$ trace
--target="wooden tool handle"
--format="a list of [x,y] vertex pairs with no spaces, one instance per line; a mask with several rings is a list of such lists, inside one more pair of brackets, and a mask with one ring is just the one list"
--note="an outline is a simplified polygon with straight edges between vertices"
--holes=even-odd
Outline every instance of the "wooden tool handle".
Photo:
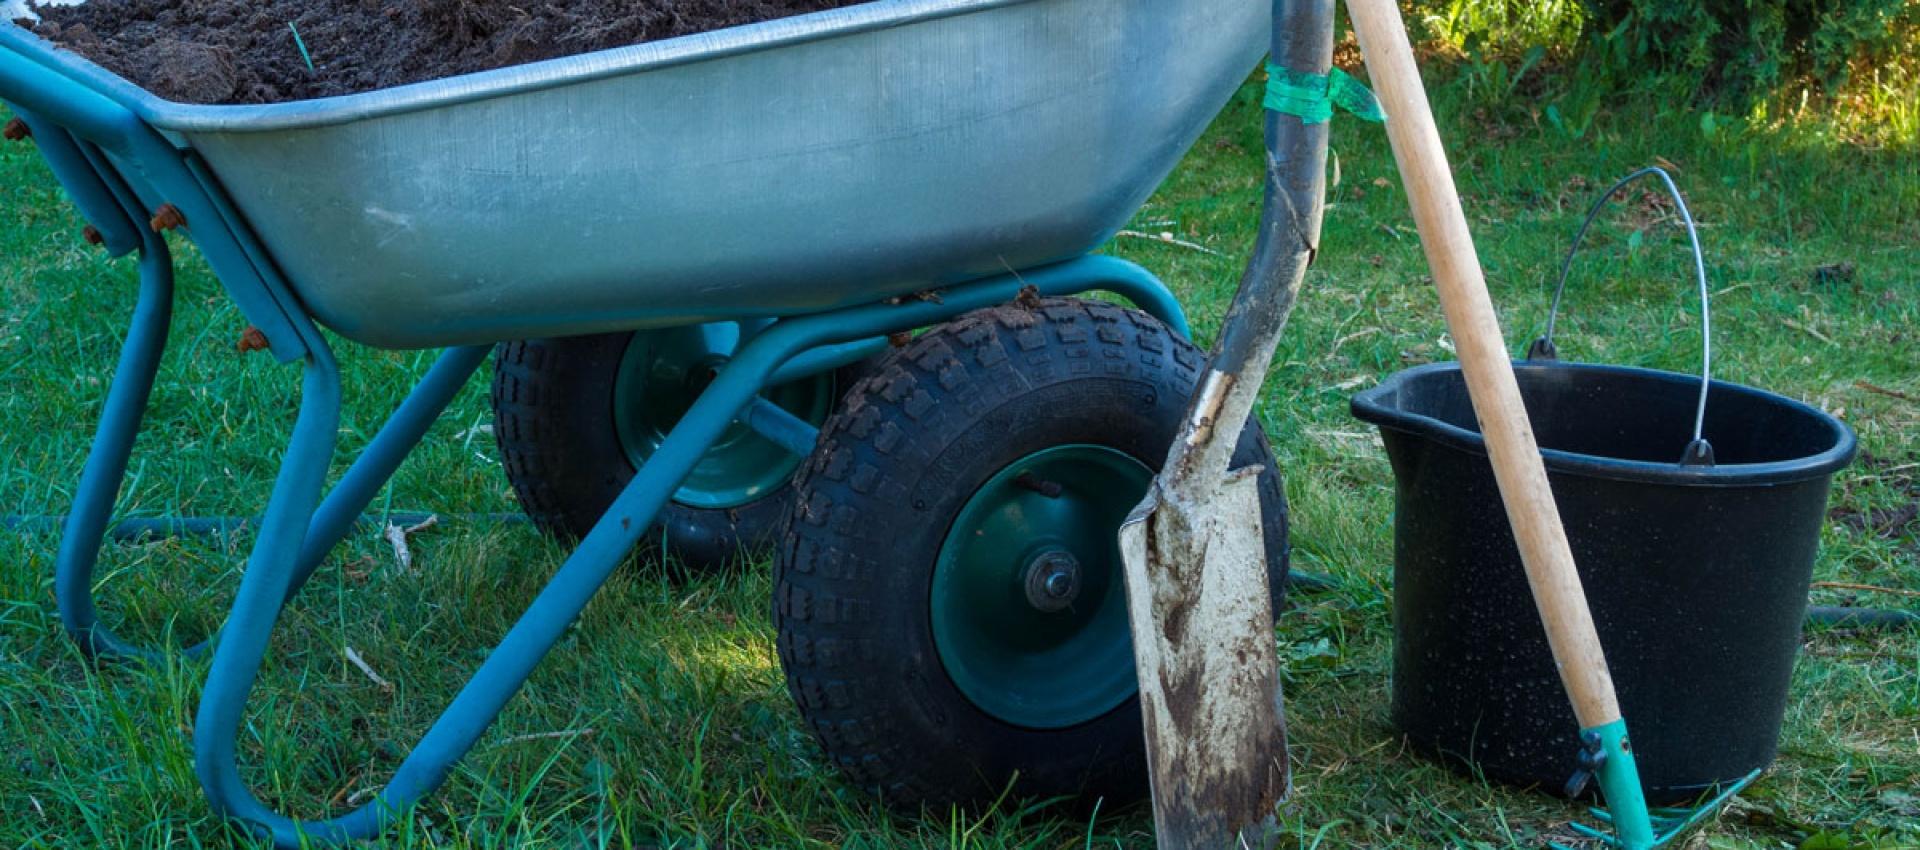
[[1620,711],[1605,659],[1505,345],[1402,19],[1394,0],[1348,0],[1350,14],[1373,85],[1387,115],[1386,126],[1510,520],[1559,671],[1582,729],[1620,720]]

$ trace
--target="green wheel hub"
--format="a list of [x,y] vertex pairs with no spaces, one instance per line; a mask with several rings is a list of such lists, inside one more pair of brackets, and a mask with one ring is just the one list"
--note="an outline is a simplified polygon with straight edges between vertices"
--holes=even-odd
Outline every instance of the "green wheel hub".
[[[636,470],[655,453],[671,429],[718,374],[742,341],[742,323],[727,322],[635,333],[623,356],[614,385],[613,414],[618,440]],[[735,421],[703,457],[673,497],[679,504],[702,509],[737,508],[764,497],[788,481],[803,460]],[[773,387],[762,393],[768,400],[816,426],[826,421],[835,400],[836,382],[831,372]]]
[[1117,534],[1118,528],[1149,488],[1153,471],[1129,455],[1100,445],[1064,445],[1031,454],[999,471],[974,493],[955,517],[936,559],[930,597],[932,634],[943,666],[954,684],[978,708],[1004,722],[1032,729],[1060,729],[1093,720],[1121,705],[1137,691]]

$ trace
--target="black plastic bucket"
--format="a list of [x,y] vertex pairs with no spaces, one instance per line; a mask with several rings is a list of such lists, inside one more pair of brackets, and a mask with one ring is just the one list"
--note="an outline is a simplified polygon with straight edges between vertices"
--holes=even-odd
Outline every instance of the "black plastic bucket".
[[[1852,460],[1856,438],[1841,421],[1814,407],[1761,390],[1679,374],[1625,367],[1530,361],[1516,364],[1517,376],[1634,742],[1646,794],[1655,803],[1676,803],[1771,764],[1776,750],[1832,475]],[[1416,748],[1486,777],[1559,793],[1576,768],[1577,726],[1546,641],[1458,364],[1446,363],[1405,370],[1352,400],[1353,415],[1380,427],[1396,481],[1392,718]],[[1695,450],[1702,436],[1711,446],[1706,463]],[[1545,339],[1533,350],[1551,355]]]
[[[1674,462],[1692,427],[1698,379],[1678,374],[1609,366],[1523,362],[1516,370],[1635,745],[1643,781],[1653,802],[1676,802],[1770,764],[1775,754],[1832,475],[1852,458],[1855,442],[1850,429],[1822,411],[1771,393],[1715,382],[1705,429],[1719,462],[1714,467],[1683,467]],[[1354,415],[1380,426],[1396,480],[1392,719],[1417,748],[1497,780],[1557,791],[1575,769],[1577,726],[1550,655],[1458,365],[1436,364],[1402,372],[1353,400]]]

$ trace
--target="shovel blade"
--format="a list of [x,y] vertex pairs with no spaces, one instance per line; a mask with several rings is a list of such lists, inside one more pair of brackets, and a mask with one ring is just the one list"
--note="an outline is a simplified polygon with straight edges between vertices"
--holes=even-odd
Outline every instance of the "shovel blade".
[[1120,537],[1159,847],[1260,847],[1268,845],[1276,805],[1286,797],[1289,786],[1285,730],[1256,470],[1236,471],[1214,491],[1176,503],[1153,495],[1121,530]]

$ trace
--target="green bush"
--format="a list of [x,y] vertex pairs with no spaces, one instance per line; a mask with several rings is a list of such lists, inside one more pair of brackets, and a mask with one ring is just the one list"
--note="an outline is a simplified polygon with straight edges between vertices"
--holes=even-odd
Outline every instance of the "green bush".
[[1725,100],[1741,101],[1763,96],[1783,83],[1809,77],[1832,89],[1844,84],[1855,63],[1883,61],[1912,50],[1920,18],[1920,0],[1585,0],[1589,16],[1586,31],[1596,39],[1591,44],[1615,71],[1651,70],[1685,73],[1697,78],[1701,92]]

